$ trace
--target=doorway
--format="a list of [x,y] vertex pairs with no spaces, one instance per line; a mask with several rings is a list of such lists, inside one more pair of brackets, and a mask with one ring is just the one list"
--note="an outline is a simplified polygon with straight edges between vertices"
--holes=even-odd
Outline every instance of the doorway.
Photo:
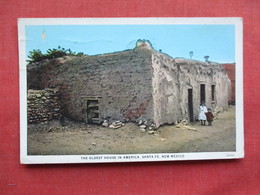
[[87,123],[98,124],[100,124],[100,117],[99,102],[100,98],[94,97],[92,98],[90,97],[86,98],[83,98],[84,110],[85,120],[83,120]]
[[87,117],[87,122],[90,123],[100,123],[99,114],[99,105],[98,107],[99,103],[98,100],[88,100],[87,103],[87,111],[86,109]]
[[194,122],[194,118],[193,115],[194,117],[193,112],[193,93],[192,89],[188,89],[188,106],[189,118],[190,122]]
[[215,100],[215,85],[211,85],[211,98],[214,103]]
[[201,84],[200,87],[200,100],[201,104],[203,101],[204,103],[206,99],[205,94],[205,84]]

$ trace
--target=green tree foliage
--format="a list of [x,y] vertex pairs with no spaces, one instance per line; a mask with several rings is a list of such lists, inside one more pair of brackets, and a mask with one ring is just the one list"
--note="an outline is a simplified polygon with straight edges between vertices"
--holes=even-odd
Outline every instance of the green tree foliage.
[[39,50],[35,50],[35,48],[33,51],[29,51],[29,55],[28,56],[29,60],[26,61],[29,63],[29,64],[42,61],[48,59],[50,60],[51,59],[57,58],[69,55],[72,56],[81,56],[85,54],[82,52],[77,53],[73,52],[69,49],[61,48],[59,45],[57,49],[48,49],[46,53],[47,54],[41,54],[43,53]]
[[33,51],[29,51],[29,56],[27,57],[31,60],[26,60],[30,63],[37,62],[47,59],[45,55],[44,56],[40,50],[36,50],[34,49]]

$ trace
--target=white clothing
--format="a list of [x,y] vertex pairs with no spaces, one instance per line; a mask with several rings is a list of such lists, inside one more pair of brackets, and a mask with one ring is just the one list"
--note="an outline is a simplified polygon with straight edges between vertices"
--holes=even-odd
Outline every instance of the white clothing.
[[208,111],[206,106],[200,106],[199,109],[199,120],[206,120],[206,116],[205,113],[208,112]]

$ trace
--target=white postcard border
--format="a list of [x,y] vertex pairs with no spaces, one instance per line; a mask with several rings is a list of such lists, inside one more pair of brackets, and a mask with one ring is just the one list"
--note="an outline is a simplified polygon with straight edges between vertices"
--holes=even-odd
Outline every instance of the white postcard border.
[[[190,160],[223,159],[235,159],[244,157],[244,134],[243,83],[243,27],[242,18],[234,17],[228,18],[22,18],[18,19],[19,60],[20,85],[20,162],[23,164],[38,164],[73,163],[93,163],[116,162],[134,162],[157,161],[169,161]],[[88,155],[27,155],[27,86],[26,63],[25,26],[28,25],[101,25],[103,24],[109,25],[116,24],[140,25],[151,24],[213,24],[211,25],[230,24],[235,25],[235,44],[236,78],[236,152],[214,152],[192,153],[176,153],[142,154],[120,154]]]

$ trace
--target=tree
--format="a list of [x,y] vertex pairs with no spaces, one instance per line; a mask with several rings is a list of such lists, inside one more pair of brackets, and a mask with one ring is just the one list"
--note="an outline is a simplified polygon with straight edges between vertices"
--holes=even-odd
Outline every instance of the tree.
[[29,60],[26,61],[29,63],[29,64],[42,61],[48,59],[52,59],[61,57],[69,55],[72,56],[81,56],[85,54],[82,52],[77,53],[73,52],[69,49],[61,48],[59,45],[58,48],[50,49],[47,50],[46,54],[42,54],[42,53],[39,49],[35,50],[35,48],[33,51],[29,51],[29,55],[28,56]]
[[29,51],[29,55],[28,56],[29,60],[27,60],[29,63],[38,62],[46,59],[46,56],[43,54],[42,54],[40,50],[36,50],[34,49],[33,51]]

